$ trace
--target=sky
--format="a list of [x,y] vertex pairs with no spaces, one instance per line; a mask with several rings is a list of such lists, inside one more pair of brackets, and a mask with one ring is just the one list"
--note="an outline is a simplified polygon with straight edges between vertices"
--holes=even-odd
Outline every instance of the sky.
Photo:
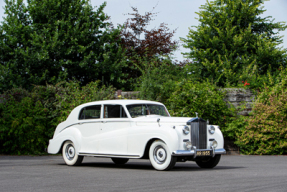
[[[177,29],[173,39],[179,41],[180,36],[181,37],[185,38],[189,31],[189,27],[198,25],[197,14],[195,13],[200,11],[199,7],[207,2],[204,0],[106,0],[107,5],[104,11],[107,15],[111,17],[111,20],[114,25],[123,24],[129,16],[125,14],[133,12],[132,11],[131,7],[137,7],[140,14],[144,14],[145,12],[152,11],[158,15],[154,19],[150,24],[151,28],[157,27],[162,23],[166,23],[171,30]],[[271,16],[277,22],[283,21],[287,23],[287,0],[271,0],[265,2],[263,6],[266,11],[261,17]],[[188,52],[188,50],[180,46],[178,50],[174,54],[174,59],[181,61],[184,59],[181,52]],[[4,7],[5,5],[4,0],[0,0],[0,21],[3,21],[4,11]],[[287,30],[279,34],[284,35],[283,39],[283,43],[280,47],[287,48]],[[93,7],[101,5],[105,0],[90,0]]]

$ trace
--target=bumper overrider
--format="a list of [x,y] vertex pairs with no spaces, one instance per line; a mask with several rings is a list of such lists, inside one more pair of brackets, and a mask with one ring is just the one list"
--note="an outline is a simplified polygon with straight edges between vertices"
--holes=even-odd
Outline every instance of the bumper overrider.
[[198,156],[210,156],[214,157],[215,155],[222,154],[226,154],[226,150],[222,148],[223,149],[213,149],[215,148],[209,149],[197,149],[194,147],[193,149],[189,150],[177,150],[172,152],[172,156],[193,156],[195,158]]

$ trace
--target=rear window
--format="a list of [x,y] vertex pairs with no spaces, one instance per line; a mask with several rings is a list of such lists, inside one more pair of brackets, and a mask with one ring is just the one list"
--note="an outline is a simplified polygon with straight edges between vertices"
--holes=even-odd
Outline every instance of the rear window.
[[101,110],[101,105],[95,105],[93,106],[89,106],[82,109],[79,115],[79,119],[81,120],[86,119],[98,119],[100,118]]

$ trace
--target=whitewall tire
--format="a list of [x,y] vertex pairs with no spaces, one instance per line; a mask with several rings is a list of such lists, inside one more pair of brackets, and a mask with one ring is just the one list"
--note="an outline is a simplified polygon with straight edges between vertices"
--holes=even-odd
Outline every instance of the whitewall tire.
[[171,155],[167,146],[164,142],[160,140],[155,140],[150,147],[149,152],[149,158],[152,165],[155,169],[160,171],[169,170],[173,168],[176,162],[177,158],[172,156]]
[[77,153],[74,145],[73,142],[69,141],[66,141],[63,146],[62,151],[62,155],[64,160],[67,165],[73,166],[80,165],[82,163],[83,157],[84,156],[81,156],[77,155]]

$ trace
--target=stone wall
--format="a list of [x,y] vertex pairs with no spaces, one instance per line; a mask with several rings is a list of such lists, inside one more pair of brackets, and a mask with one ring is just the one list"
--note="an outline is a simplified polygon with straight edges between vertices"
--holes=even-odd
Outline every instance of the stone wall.
[[242,115],[247,116],[252,110],[252,105],[254,101],[255,97],[251,90],[247,89],[239,88],[225,88],[224,91],[226,91],[227,95],[225,99],[225,101],[229,102],[231,104],[236,107],[245,106],[237,113],[240,115]]
[[117,90],[115,94],[115,99],[124,99],[122,98],[129,99],[138,99],[139,97],[139,93],[141,92],[137,91],[134,91],[124,92],[120,90]]

